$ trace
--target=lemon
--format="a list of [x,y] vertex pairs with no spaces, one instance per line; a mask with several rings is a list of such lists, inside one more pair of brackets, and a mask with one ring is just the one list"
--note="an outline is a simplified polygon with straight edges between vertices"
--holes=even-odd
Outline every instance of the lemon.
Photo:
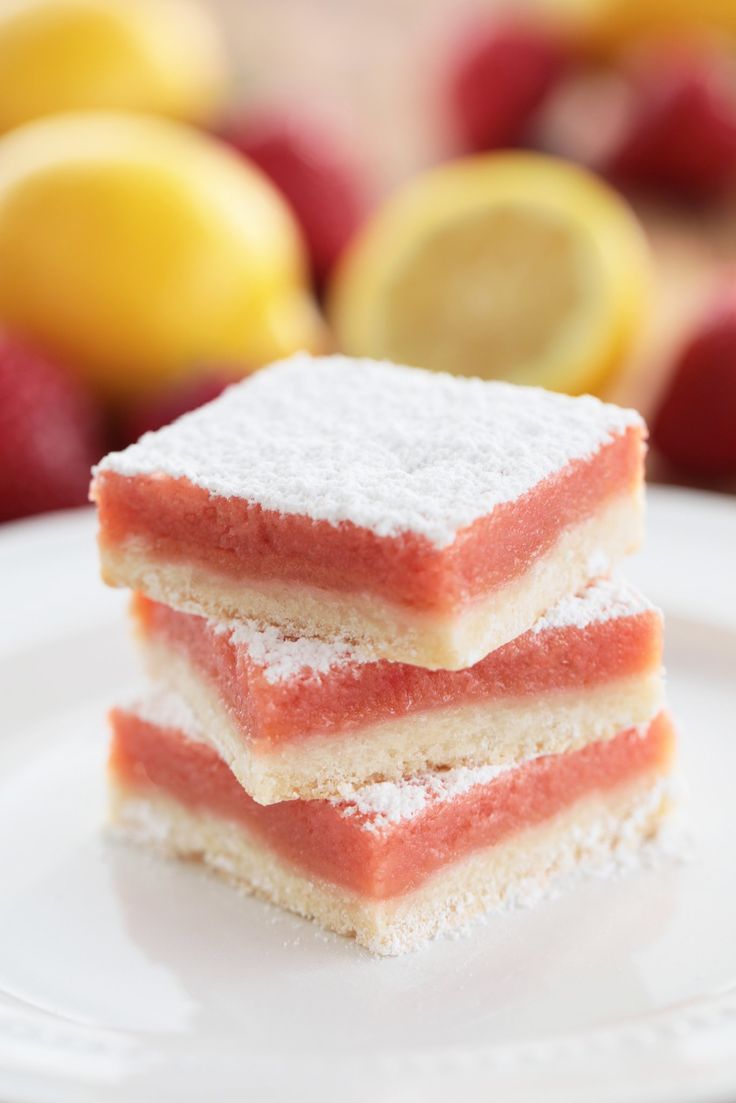
[[0,323],[24,333],[69,362],[104,394],[116,399],[155,388],[186,373],[203,360],[241,361],[255,366],[299,349],[322,346],[322,324],[307,288],[302,243],[290,212],[266,178],[225,146],[182,125],[140,116],[93,113],[51,117],[19,128],[0,139]]
[[732,0],[533,0],[532,6],[538,16],[545,20],[558,33],[562,33],[578,48],[595,55],[614,54],[640,40],[675,36],[688,38],[701,32],[736,35],[736,3]]
[[504,379],[575,393],[597,388],[623,360],[637,333],[650,283],[647,247],[635,216],[617,195],[587,172],[552,159],[527,153],[499,153],[464,159],[437,168],[409,184],[383,207],[360,235],[337,270],[330,294],[330,314],[340,346],[348,353],[390,359],[452,373]]
[[205,9],[188,0],[5,0],[0,7],[0,132],[47,114],[80,109],[138,110],[194,122],[209,118],[222,99],[224,64],[214,24]]

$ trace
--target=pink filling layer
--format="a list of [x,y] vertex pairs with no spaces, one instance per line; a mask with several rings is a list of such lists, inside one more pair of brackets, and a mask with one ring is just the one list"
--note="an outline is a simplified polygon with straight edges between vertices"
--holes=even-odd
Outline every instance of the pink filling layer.
[[216,632],[206,619],[178,612],[137,594],[133,603],[133,615],[139,633],[146,639],[162,644],[183,656],[220,697],[244,738],[265,752],[289,741],[298,741],[316,734],[349,734],[364,726],[426,710],[508,698],[521,698],[573,689],[582,691],[615,680],[648,673],[661,665],[661,617],[654,609],[594,622],[582,628],[573,626],[530,631],[494,651],[472,667],[461,671],[426,670],[412,665],[386,662],[349,663],[313,677],[307,669],[281,681],[268,682],[262,666],[252,660],[246,645],[232,643],[227,634]]
[[101,546],[115,548],[133,537],[145,542],[147,556],[161,562],[190,563],[227,578],[301,583],[331,591],[370,593],[419,611],[452,612],[477,597],[491,592],[524,573],[532,560],[548,551],[564,529],[593,515],[606,501],[631,489],[641,479],[642,437],[640,429],[630,428],[587,460],[574,461],[515,501],[504,503],[459,533],[451,546],[439,549],[424,537],[409,533],[387,539],[347,521],[337,525],[303,516],[278,514],[241,499],[217,497],[185,480],[161,476],[127,477],[104,471],[96,478],[93,491],[99,507]]
[[208,745],[187,739],[181,732],[159,728],[129,711],[117,709],[111,715],[113,738],[110,761],[111,776],[128,790],[147,796],[159,792],[173,798],[192,813],[210,813],[244,826],[284,860],[305,872],[373,900],[393,898],[420,887],[433,873],[479,849],[498,844],[522,830],[538,825],[589,794],[603,792],[666,769],[673,751],[674,734],[668,717],[660,713],[643,735],[633,729],[572,753],[535,759],[453,799],[430,803],[414,817],[368,831],[363,814],[344,815],[346,806],[322,801],[295,801],[267,806],[258,805],[246,794],[223,761]]

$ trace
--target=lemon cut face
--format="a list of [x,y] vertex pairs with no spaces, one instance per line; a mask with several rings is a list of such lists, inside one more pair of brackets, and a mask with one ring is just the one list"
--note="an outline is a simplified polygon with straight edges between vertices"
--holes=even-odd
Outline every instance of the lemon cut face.
[[436,170],[413,184],[383,209],[357,242],[337,274],[331,301],[333,318],[340,342],[349,353],[384,357],[456,374],[506,379],[576,393],[597,388],[622,360],[636,335],[648,290],[648,254],[637,222],[622,200],[589,174],[547,158],[523,154],[501,154],[470,159]]
[[600,281],[589,241],[569,231],[569,226],[542,213],[509,206],[479,211],[429,236],[395,279],[386,317],[386,337],[400,359],[414,359],[431,368],[465,375],[475,367],[489,377],[536,381],[542,362],[556,349],[562,362],[575,353],[575,345],[587,339],[585,321],[592,322]]

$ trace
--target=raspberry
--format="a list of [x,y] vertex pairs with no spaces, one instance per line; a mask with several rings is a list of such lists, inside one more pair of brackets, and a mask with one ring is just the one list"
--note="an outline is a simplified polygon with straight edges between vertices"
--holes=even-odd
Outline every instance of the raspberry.
[[82,385],[59,365],[15,336],[0,333],[0,522],[36,513],[81,505],[86,501],[91,466],[102,454],[101,423],[98,409]]
[[212,369],[186,382],[135,405],[121,418],[118,428],[119,446],[123,447],[135,441],[146,432],[156,430],[217,397],[226,386],[234,382],[237,376],[225,370]]
[[565,69],[563,53],[556,41],[543,31],[516,23],[507,23],[472,29],[461,43],[451,67],[448,92],[449,107],[455,130],[462,149],[472,152],[518,145],[522,143],[533,116]]
[[682,471],[695,475],[716,476],[736,474],[736,286],[713,306],[681,351],[662,402],[652,421],[652,441],[661,454]]
[[316,281],[321,284],[362,222],[367,212],[367,202],[358,170],[335,139],[311,120],[289,115],[281,116],[236,119],[220,133],[221,137],[260,168],[288,201],[301,227],[309,252],[313,274]]
[[717,56],[673,55],[651,57],[635,81],[631,116],[618,141],[598,167],[617,182],[627,187],[663,192],[691,200],[702,200],[721,194],[736,180],[736,90],[723,80]]

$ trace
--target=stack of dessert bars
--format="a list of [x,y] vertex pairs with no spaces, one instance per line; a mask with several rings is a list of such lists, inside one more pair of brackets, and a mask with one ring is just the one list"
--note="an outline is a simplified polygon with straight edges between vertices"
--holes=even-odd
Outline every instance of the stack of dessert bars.
[[112,710],[111,820],[120,833],[177,857],[197,858],[243,887],[384,954],[397,954],[487,911],[532,901],[572,874],[611,868],[651,850],[669,814],[674,735],[663,705],[661,615],[639,592],[615,577],[614,568],[642,540],[644,425],[637,414],[597,400],[359,360],[298,356],[250,376],[211,403],[102,461],[94,475],[103,577],[134,592],[131,616],[152,687],[146,696]]

